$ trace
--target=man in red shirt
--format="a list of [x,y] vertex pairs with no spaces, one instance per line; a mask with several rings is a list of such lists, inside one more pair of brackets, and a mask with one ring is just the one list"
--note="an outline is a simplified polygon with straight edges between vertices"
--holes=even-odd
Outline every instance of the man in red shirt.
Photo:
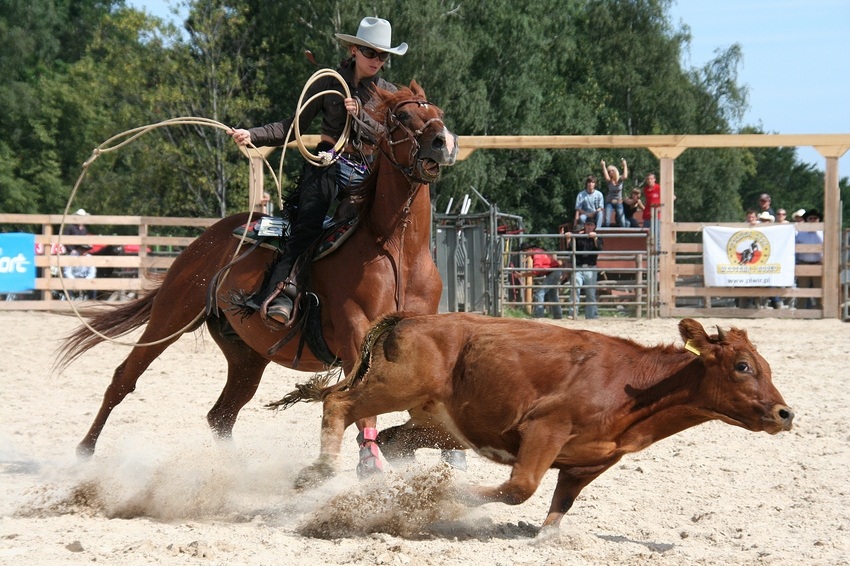
[[661,203],[661,190],[660,186],[656,181],[655,173],[651,172],[646,175],[642,188],[645,201],[646,210],[644,214],[643,228],[651,228],[652,223],[658,216],[658,209]]
[[560,263],[555,255],[529,243],[524,243],[520,249],[526,257],[531,256],[532,262],[532,277],[543,279],[534,282],[534,300],[535,304],[533,314],[534,318],[541,318],[545,316],[544,302],[553,303],[549,305],[554,319],[561,319],[563,314],[559,299],[558,293],[561,277]]

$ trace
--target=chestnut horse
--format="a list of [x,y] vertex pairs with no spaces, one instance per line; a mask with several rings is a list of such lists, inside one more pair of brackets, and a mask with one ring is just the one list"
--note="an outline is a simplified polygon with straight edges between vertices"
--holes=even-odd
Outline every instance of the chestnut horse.
[[[453,164],[457,153],[456,138],[442,123],[442,110],[426,101],[424,91],[414,82],[394,93],[378,89],[374,98],[379,104],[369,113],[385,127],[378,140],[379,152],[367,181],[355,190],[358,226],[338,250],[310,265],[311,290],[319,302],[321,330],[329,354],[341,362],[343,371],[348,372],[358,358],[360,345],[372,321],[396,309],[425,314],[437,312],[442,283],[430,252],[431,206],[428,184],[438,178],[441,167]],[[227,359],[227,383],[206,418],[216,436],[229,438],[240,410],[253,396],[270,361],[309,372],[327,369],[328,363],[306,349],[301,356],[298,333],[281,348],[280,341],[290,329],[234,309],[231,298],[258,290],[275,253],[260,246],[228,268],[240,244],[233,231],[248,221],[247,212],[224,218],[209,228],[177,257],[158,288],[128,304],[91,316],[89,326],[110,339],[147,324],[138,344],[114,372],[97,415],[76,451],[80,456],[90,456],[112,410],[135,388],[138,378],[157,357],[185,331],[193,331],[204,323]],[[65,339],[57,362],[60,369],[105,339],[82,326]],[[221,270],[215,289],[207,289]],[[212,308],[206,308],[208,293],[212,298]]]

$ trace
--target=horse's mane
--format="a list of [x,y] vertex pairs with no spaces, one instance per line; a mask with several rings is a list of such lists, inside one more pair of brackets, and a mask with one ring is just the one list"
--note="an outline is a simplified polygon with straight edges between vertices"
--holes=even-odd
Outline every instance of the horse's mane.
[[[387,132],[383,130],[377,133],[375,143],[380,153],[373,162],[369,176],[358,186],[351,188],[352,201],[357,208],[359,218],[363,219],[368,216],[375,198],[378,174],[382,161],[387,158],[382,153],[381,147],[387,136]],[[410,88],[398,85],[398,91],[392,92],[373,85],[372,90],[372,99],[375,103],[373,107],[366,108],[372,119],[385,126],[387,114],[400,102],[408,100],[426,100],[423,96],[415,94]]]

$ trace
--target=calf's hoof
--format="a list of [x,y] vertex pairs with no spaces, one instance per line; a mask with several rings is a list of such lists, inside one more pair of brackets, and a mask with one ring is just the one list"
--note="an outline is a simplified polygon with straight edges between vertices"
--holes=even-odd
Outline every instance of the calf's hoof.
[[87,461],[91,459],[94,453],[94,446],[84,443],[80,443],[76,448],[76,455],[79,460]]

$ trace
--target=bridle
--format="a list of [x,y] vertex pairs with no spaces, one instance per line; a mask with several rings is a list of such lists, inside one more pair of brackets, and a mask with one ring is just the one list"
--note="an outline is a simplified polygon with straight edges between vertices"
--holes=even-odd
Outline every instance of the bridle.
[[[423,100],[410,99],[400,101],[387,111],[387,117],[384,123],[386,134],[386,141],[390,148],[408,141],[411,145],[409,156],[410,166],[404,166],[396,158],[394,152],[381,149],[393,165],[403,173],[414,184],[428,184],[436,180],[435,176],[427,174],[422,165],[423,160],[417,158],[421,148],[419,138],[432,124],[437,123],[445,128],[445,124],[441,118],[432,118],[426,121],[420,129],[412,130],[401,121],[396,114],[401,107],[410,104],[416,104],[420,107],[428,107],[430,103]],[[399,129],[403,130],[405,136],[397,140],[392,140],[392,133]]]

